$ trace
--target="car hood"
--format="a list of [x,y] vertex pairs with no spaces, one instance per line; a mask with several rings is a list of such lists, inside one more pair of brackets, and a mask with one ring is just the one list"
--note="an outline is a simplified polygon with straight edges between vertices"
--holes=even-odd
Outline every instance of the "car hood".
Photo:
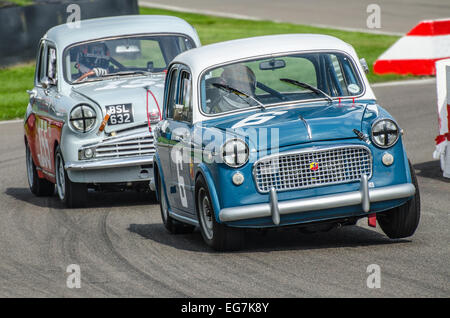
[[137,126],[141,126],[147,123],[147,99],[148,101],[148,111],[155,111],[162,108],[164,89],[165,74],[157,74],[152,76],[142,77],[131,77],[115,79],[111,79],[76,85],[72,87],[73,92],[82,96],[100,106],[104,115],[106,114],[106,110],[105,106],[121,104],[127,104],[131,103],[133,112],[134,123],[122,124],[112,126],[106,125],[105,132],[115,131],[132,128]]
[[[264,144],[260,143],[257,149],[261,150],[271,148],[264,145],[273,145],[273,139],[278,133],[279,147],[311,142],[353,138],[357,138],[352,129],[361,130],[362,122],[366,104],[341,103],[339,104],[303,105],[299,106],[279,107],[270,109],[241,113],[237,115],[228,116],[203,122],[204,127],[216,128],[232,134],[236,134],[242,137],[252,135],[251,129],[254,129],[259,136],[270,136]],[[265,128],[266,132],[260,131]]]

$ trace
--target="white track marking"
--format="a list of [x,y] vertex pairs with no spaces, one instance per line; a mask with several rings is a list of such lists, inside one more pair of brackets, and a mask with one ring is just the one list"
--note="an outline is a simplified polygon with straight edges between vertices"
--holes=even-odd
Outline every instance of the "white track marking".
[[422,85],[435,84],[436,80],[435,78],[426,78],[424,79],[416,79],[408,80],[396,81],[388,82],[376,83],[371,85],[372,88],[389,87],[395,86],[416,85]]

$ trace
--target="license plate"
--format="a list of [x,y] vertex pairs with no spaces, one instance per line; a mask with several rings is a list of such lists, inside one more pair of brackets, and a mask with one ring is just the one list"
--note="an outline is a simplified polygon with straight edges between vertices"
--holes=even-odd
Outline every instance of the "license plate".
[[129,104],[125,104],[111,105],[106,106],[106,110],[110,115],[108,122],[109,125],[125,124],[134,122],[133,114],[132,109],[132,105],[130,102]]

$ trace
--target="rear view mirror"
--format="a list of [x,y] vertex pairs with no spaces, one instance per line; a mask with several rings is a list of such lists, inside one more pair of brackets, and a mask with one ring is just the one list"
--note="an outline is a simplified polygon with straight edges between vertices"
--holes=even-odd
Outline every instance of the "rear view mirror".
[[285,61],[280,59],[271,59],[273,60],[261,62],[259,65],[260,70],[273,70],[277,69],[284,68],[286,65]]
[[126,53],[137,53],[141,51],[137,45],[118,45],[115,50],[115,53],[121,54]]

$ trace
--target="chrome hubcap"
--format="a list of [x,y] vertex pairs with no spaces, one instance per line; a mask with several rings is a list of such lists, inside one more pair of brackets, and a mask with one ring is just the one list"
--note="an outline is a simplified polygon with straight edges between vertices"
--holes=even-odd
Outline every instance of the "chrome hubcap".
[[204,232],[204,233],[208,239],[208,240],[212,240],[213,236],[213,216],[214,218],[212,211],[213,211],[209,200],[205,190],[203,188],[199,190],[198,196],[199,210],[201,225]]
[[33,187],[34,182],[33,181],[33,160],[29,149],[27,146],[26,151],[26,157],[27,173],[28,181],[30,188]]
[[65,183],[64,166],[63,161],[59,153],[56,158],[56,165],[55,163],[56,171],[56,175],[57,191],[60,199],[64,201],[65,195]]

